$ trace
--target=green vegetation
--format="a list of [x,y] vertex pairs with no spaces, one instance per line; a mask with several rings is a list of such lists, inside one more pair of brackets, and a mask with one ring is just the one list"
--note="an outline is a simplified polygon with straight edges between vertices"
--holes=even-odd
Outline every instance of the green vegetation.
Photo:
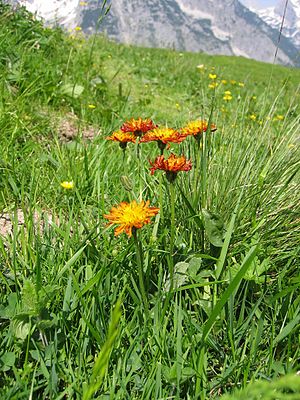
[[[299,325],[300,319],[299,272],[300,215],[299,164],[299,93],[300,71],[239,58],[175,52],[171,50],[147,49],[115,44],[102,37],[85,39],[79,31],[68,35],[57,29],[46,29],[22,8],[15,12],[0,1],[0,229],[0,383],[0,399],[11,399],[214,399],[224,395],[224,399],[295,399],[300,397],[300,378],[295,374],[300,368]],[[164,154],[184,154],[192,163],[192,170],[178,173],[174,183],[168,182],[162,170],[150,175],[150,163],[160,154],[156,143],[130,143],[123,152],[116,142],[104,140],[127,120],[138,117],[150,118],[161,127],[181,128],[192,120],[203,119],[218,126],[216,132],[206,131],[198,141],[189,136],[180,144],[172,143]],[[116,237],[104,218],[116,204],[148,199],[151,206],[161,209],[142,229],[134,230],[132,238],[123,233]],[[73,183],[65,188],[60,185],[64,181]]]

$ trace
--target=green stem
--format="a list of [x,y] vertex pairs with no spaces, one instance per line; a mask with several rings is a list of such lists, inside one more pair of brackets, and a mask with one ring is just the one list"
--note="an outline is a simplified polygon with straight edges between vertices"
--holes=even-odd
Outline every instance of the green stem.
[[132,231],[134,242],[136,250],[136,257],[138,269],[139,284],[143,303],[147,320],[149,320],[149,309],[147,297],[144,282],[143,261],[142,247],[137,235],[137,231],[134,227]]
[[195,198],[194,196],[195,201],[194,204],[201,204],[202,200],[201,201],[202,191],[197,189],[199,188],[199,185],[201,185],[201,177],[202,173],[201,170],[202,150],[202,145],[201,147],[202,140],[199,135],[199,137],[195,138],[196,142],[196,147],[195,145],[196,150],[195,159],[195,165],[194,174],[196,182],[195,188],[196,186]]
[[206,182],[207,162],[207,141],[206,132],[203,132],[202,139],[202,148],[201,167],[201,209],[206,208]]
[[170,290],[172,291],[173,287],[174,273],[174,251],[175,231],[175,182],[171,182],[173,183],[170,183],[170,202],[171,216],[170,237]]

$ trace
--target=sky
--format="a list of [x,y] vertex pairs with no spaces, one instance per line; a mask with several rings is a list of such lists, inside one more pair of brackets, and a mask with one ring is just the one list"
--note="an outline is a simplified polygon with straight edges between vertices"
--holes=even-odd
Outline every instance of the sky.
[[255,8],[264,8],[276,5],[278,2],[278,0],[240,0],[243,4],[248,6],[252,6]]

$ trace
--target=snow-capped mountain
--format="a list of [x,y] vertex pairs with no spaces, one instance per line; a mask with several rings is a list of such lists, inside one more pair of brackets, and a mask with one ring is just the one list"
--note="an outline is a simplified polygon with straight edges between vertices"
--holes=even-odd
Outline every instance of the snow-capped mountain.
[[[108,0],[106,6],[111,5],[110,11],[99,23],[99,16],[103,14],[102,5],[102,0],[88,0],[84,1],[74,0],[10,0],[25,6],[31,11],[39,15],[49,22],[59,24],[69,29],[80,25],[85,33],[90,33],[96,30],[106,32],[109,37],[124,43],[155,47],[169,47],[180,50],[195,51],[201,51],[211,54],[238,55],[268,62],[273,62],[279,35],[278,25],[263,21],[256,10],[251,10],[243,5],[240,0]],[[300,62],[297,58],[299,52],[291,40],[283,36],[280,42],[276,62],[289,65],[299,64]],[[296,3],[300,0],[289,0]]]
[[277,1],[274,6],[265,8],[256,7],[254,3],[251,6],[251,0],[246,3],[249,4],[249,9],[254,12],[264,21],[270,26],[277,30],[279,30],[283,22],[283,27],[282,32],[285,37],[289,38],[298,49],[300,49],[300,0],[288,0],[284,21],[283,19],[285,8],[286,0],[281,0]]
[[78,0],[14,0],[8,2],[21,5],[26,7],[26,9],[44,20],[47,24],[52,25],[60,25],[71,29],[75,27],[77,22],[81,22],[80,21],[78,10],[79,2]]

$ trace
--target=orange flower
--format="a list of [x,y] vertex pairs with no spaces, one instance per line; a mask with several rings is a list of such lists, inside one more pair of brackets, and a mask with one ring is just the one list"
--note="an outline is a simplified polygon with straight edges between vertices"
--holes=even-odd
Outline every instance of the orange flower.
[[145,136],[139,141],[142,142],[157,141],[166,144],[170,142],[179,143],[186,139],[186,135],[183,134],[171,128],[157,128],[145,134]]
[[145,134],[143,138],[139,141],[142,143],[143,142],[156,141],[162,153],[166,146],[169,142],[178,143],[182,142],[186,137],[187,136],[171,128],[157,128]]
[[[184,126],[181,130],[182,134],[187,135],[185,136],[191,135],[195,137],[199,137],[202,133],[207,131],[208,127],[208,123],[204,120],[197,120],[189,122],[185,127]],[[211,131],[215,131],[217,129],[216,126],[217,125],[211,124],[210,129]]]
[[178,157],[174,154],[172,152],[168,159],[164,159],[164,155],[162,155],[156,158],[154,162],[149,161],[152,166],[151,171],[152,176],[154,174],[155,170],[160,169],[158,170],[163,170],[166,172],[166,176],[167,178],[170,182],[174,182],[178,172],[181,171],[187,171],[191,170],[192,166],[192,165],[191,161],[187,161],[185,157],[183,156]]
[[119,225],[115,230],[115,236],[119,235],[120,233],[125,232],[130,238],[132,235],[132,230],[135,229],[142,228],[146,224],[150,223],[150,218],[158,213],[159,208],[153,207],[149,207],[149,201],[142,201],[138,203],[134,200],[130,203],[122,202],[117,206],[113,207],[108,215],[103,216],[110,221],[109,226],[114,224]]
[[107,138],[105,139],[114,141],[119,142],[120,147],[124,150],[129,142],[135,143],[136,139],[135,136],[129,133],[122,132],[120,129],[119,131],[113,132],[113,134],[112,135],[107,137]]
[[139,117],[136,121],[133,117],[131,120],[125,122],[121,127],[121,131],[126,132],[130,132],[137,136],[140,136],[148,131],[157,127],[157,125],[155,125],[151,119],[143,119]]

